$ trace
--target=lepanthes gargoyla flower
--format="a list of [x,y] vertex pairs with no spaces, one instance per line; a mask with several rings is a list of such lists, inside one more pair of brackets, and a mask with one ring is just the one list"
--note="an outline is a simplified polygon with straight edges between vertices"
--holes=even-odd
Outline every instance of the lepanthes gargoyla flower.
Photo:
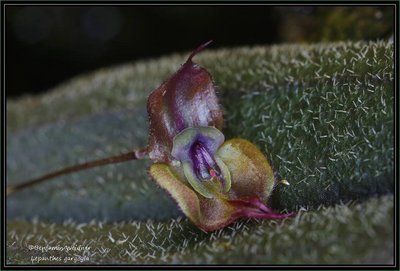
[[186,216],[196,225],[203,230],[212,231],[224,227],[240,217],[274,219],[281,219],[289,217],[294,214],[281,214],[275,213],[264,203],[272,192],[275,182],[273,171],[266,158],[253,144],[246,140],[237,138],[226,141],[221,131],[223,122],[222,112],[219,106],[211,75],[203,68],[192,62],[193,56],[209,44],[209,42],[196,49],[178,71],[150,94],[147,106],[150,123],[150,135],[148,148],[149,158],[156,162],[150,168],[150,174],[160,186],[172,196]]

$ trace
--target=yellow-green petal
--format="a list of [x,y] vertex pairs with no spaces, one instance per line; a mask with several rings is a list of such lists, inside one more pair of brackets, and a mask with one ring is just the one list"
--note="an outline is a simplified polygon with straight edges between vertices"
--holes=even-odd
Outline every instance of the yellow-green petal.
[[226,141],[220,148],[216,154],[226,165],[230,173],[232,182],[230,191],[229,192],[233,198],[239,198],[257,196],[265,200],[269,197],[273,189],[275,182],[273,171],[265,156],[255,145],[248,141],[240,138],[237,138]]
[[177,174],[173,172],[169,166],[165,164],[157,163],[150,166],[150,174],[162,188],[169,192],[172,197],[176,200],[179,206],[183,212],[194,224],[198,224],[200,220],[200,204],[196,192],[194,192],[192,188],[188,187],[184,182],[180,180]]
[[184,174],[187,180],[196,192],[207,198],[212,198],[214,197],[213,192],[206,187],[205,183],[208,182],[214,182],[211,180],[206,180],[208,181],[200,180],[197,178],[195,173],[194,173],[192,165],[188,162],[186,161],[182,163]]

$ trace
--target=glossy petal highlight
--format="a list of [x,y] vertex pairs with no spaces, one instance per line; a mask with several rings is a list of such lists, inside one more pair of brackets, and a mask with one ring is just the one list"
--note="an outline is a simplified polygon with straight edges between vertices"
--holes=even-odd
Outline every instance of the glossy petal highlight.
[[150,159],[159,162],[169,163],[172,159],[171,154],[173,139],[176,135],[186,128],[200,126],[212,126],[221,130],[223,122],[223,118],[216,94],[214,84],[211,75],[203,68],[192,62],[192,57],[208,44],[205,44],[196,49],[188,59],[177,72],[168,79],[159,87],[150,94],[147,104],[150,125],[149,130],[149,142],[148,147]]

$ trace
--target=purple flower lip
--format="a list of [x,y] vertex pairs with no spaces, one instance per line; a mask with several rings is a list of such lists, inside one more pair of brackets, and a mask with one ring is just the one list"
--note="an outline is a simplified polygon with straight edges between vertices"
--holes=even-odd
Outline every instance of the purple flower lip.
[[201,180],[207,181],[213,178],[220,178],[221,174],[220,169],[215,161],[201,141],[195,141],[190,149],[189,154],[191,158],[196,176]]
[[173,147],[171,153],[172,157],[180,161],[184,161],[193,160],[190,154],[196,152],[192,148],[197,141],[208,153],[212,158],[223,143],[225,139],[224,135],[217,129],[213,127],[192,127],[183,130],[179,134],[174,137],[173,143]]
[[213,127],[195,127],[185,129],[175,137],[173,142],[172,157],[182,162],[184,174],[187,180],[198,193],[208,198],[214,197],[216,191],[221,192],[227,192],[230,188],[231,181],[229,171],[224,163],[216,154],[218,149],[224,143],[224,136],[219,130]]

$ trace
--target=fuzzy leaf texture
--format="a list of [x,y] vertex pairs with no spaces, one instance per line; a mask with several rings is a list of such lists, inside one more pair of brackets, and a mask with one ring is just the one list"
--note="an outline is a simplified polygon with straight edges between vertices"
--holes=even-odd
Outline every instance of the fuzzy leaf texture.
[[[280,222],[262,222],[241,220],[216,233],[208,234],[201,232],[184,219],[173,200],[146,175],[149,162],[138,161],[98,168],[62,177],[14,195],[7,200],[7,226],[8,263],[30,263],[30,257],[22,238],[15,237],[27,235],[38,220],[45,224],[37,229],[44,239],[32,241],[42,243],[53,239],[55,243],[95,242],[99,252],[103,247],[111,250],[102,257],[93,256],[90,262],[115,263],[361,263],[389,263],[393,261],[390,243],[393,238],[392,219],[393,197],[381,195],[393,193],[394,156],[393,135],[393,44],[384,42],[359,42],[309,45],[290,45],[266,47],[209,50],[196,57],[196,61],[208,70],[214,78],[224,111],[225,123],[223,129],[226,138],[242,137],[257,145],[270,160],[274,170],[291,184],[277,186],[269,203],[273,208],[294,210],[302,206],[309,206],[310,211],[300,215],[300,220]],[[71,80],[42,96],[21,98],[7,103],[7,181],[16,183],[64,166],[128,151],[146,145],[148,128],[145,105],[148,94],[179,67],[187,55],[182,54],[98,71]],[[132,241],[136,234],[146,244],[131,251],[123,240]],[[156,247],[149,247],[151,233],[162,237]],[[348,200],[368,200],[360,205],[342,205]],[[69,235],[69,240],[58,240],[55,234],[61,227],[63,236]],[[108,235],[127,249],[121,254]],[[84,234],[78,234],[72,226],[82,222]],[[302,234],[311,231],[318,237]],[[166,237],[173,243],[161,243]],[[333,206],[318,209],[321,204]],[[369,246],[362,243],[367,239]]]

